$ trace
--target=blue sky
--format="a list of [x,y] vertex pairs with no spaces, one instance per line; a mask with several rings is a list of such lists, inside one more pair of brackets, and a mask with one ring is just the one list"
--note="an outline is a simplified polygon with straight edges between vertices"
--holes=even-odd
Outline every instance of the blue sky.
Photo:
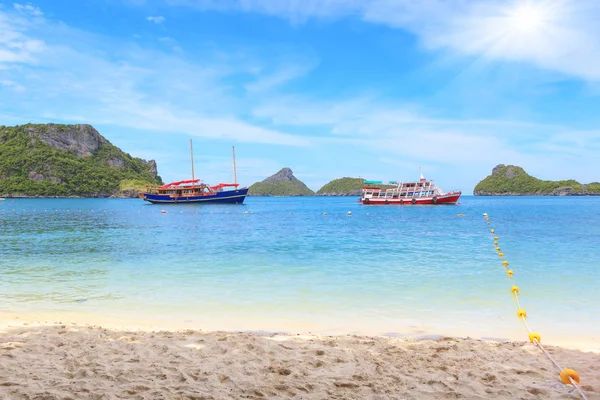
[[160,175],[166,180],[186,179],[190,174],[188,140],[194,139],[196,174],[209,183],[232,180],[231,145],[236,147],[239,181],[247,186],[287,166],[314,190],[332,179],[348,175],[379,179],[411,180],[418,177],[418,166],[444,189],[469,191],[499,163],[522,165],[530,174],[545,179],[576,179],[582,182],[600,181],[600,4],[595,0],[527,0],[515,1],[419,0],[104,0],[11,2],[0,0],[0,124],[11,125],[32,122],[91,123],[114,144],[135,156],[157,160]]

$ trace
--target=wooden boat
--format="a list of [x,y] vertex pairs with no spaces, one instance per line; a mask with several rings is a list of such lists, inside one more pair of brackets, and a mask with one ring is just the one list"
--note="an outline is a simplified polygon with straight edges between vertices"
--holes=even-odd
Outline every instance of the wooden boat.
[[147,187],[147,192],[138,194],[140,198],[151,203],[158,203],[163,204],[170,203],[174,204],[189,203],[219,203],[242,204],[247,196],[248,188],[239,188],[237,181],[235,161],[235,149],[232,148],[234,164],[234,183],[220,183],[216,185],[209,185],[202,183],[200,179],[195,179],[194,174],[192,141],[190,139],[190,150],[192,162],[192,179],[172,182],[159,186],[151,186]]
[[365,186],[362,190],[362,195],[358,202],[364,205],[427,205],[456,204],[462,192],[458,191],[445,192],[432,182],[434,180],[426,180],[421,173],[419,182],[403,182],[391,181],[382,188],[382,181],[373,181],[365,180]]

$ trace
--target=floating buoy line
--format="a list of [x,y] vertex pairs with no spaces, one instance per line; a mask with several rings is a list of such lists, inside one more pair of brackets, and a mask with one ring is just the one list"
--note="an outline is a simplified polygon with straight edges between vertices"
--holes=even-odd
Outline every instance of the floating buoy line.
[[[527,313],[521,306],[519,299],[520,288],[514,284],[514,271],[509,268],[509,262],[504,258],[504,254],[499,246],[499,238],[492,227],[489,232],[493,235],[493,243],[498,256],[502,260],[502,265],[505,269],[508,277],[512,282],[511,291],[512,297],[515,299],[517,307],[517,317],[523,322],[525,327],[529,333],[528,337],[530,342],[534,343],[549,359],[559,371],[560,380],[565,384],[574,386],[584,400],[588,400],[585,394],[579,385],[580,381],[580,377],[576,371],[570,368],[563,368],[558,364],[541,344],[541,335],[538,333],[531,330],[527,322]],[[491,225],[488,214],[483,212],[487,225]]]

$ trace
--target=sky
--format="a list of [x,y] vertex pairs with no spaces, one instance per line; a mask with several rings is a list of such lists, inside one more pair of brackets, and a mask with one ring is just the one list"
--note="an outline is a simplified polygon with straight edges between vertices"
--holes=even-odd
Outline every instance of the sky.
[[159,173],[166,182],[191,177],[189,141],[193,139],[195,174],[209,184],[233,180],[232,149],[235,145],[238,183],[249,186],[287,166],[314,191],[334,178],[349,176],[380,180],[413,180],[419,178],[419,168],[445,190],[461,190],[466,194],[498,164],[513,164],[542,179],[576,179],[583,183],[600,180],[600,3],[596,0],[129,0],[99,0],[15,2],[0,0],[0,125],[55,122],[91,124],[111,142],[132,155],[157,161]]

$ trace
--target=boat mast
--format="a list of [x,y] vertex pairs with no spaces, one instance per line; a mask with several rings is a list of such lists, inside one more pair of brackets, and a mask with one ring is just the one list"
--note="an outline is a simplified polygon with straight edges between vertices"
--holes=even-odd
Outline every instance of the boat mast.
[[191,158],[192,176],[192,187],[194,186],[194,182],[193,182],[195,178],[194,175],[194,167],[193,152],[192,139],[190,139],[190,150]]
[[236,167],[235,153],[235,149],[233,145],[232,148],[233,159],[234,173],[234,184],[237,184]]

